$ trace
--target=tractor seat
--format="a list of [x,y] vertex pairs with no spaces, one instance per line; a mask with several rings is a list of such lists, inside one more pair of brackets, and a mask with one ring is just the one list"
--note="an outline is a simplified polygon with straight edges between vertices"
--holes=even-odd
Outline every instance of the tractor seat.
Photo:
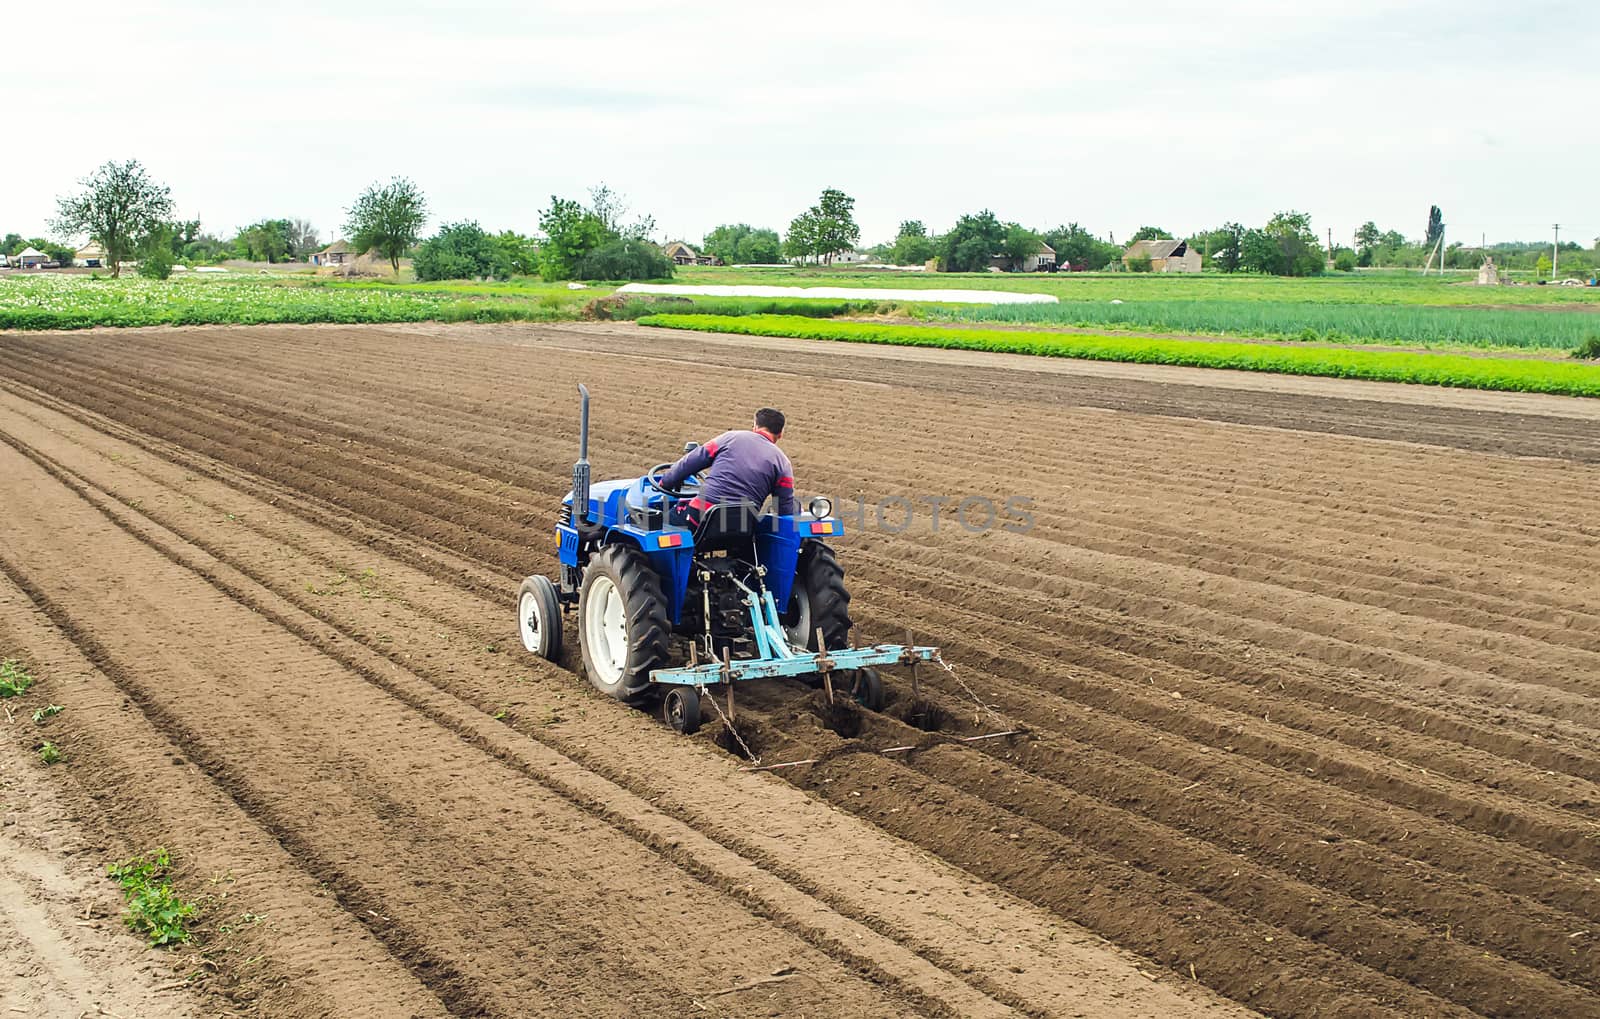
[[755,532],[761,508],[747,499],[716,504],[708,509],[694,533],[694,542],[697,551],[706,552],[735,548],[748,544]]

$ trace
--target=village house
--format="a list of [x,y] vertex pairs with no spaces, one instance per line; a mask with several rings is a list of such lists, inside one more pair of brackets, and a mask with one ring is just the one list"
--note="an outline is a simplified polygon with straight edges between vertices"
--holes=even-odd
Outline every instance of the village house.
[[1055,271],[1057,263],[1057,255],[1054,249],[1041,241],[1038,251],[1015,262],[1005,254],[993,255],[991,261],[991,268],[1003,271],[1032,272],[1048,272]]
[[35,269],[43,267],[49,260],[49,256],[30,246],[24,249],[15,256],[14,260],[19,267],[26,269]]
[[672,241],[663,246],[663,252],[677,265],[710,265],[715,264],[715,259],[709,256],[699,254],[691,247],[682,241]]
[[332,243],[325,248],[310,255],[310,263],[314,266],[320,267],[335,265],[344,265],[352,259],[353,254],[347,241],[340,240]]
[[107,265],[107,255],[105,249],[97,242],[92,241],[77,250],[74,257],[74,264],[79,267],[92,268],[101,268]]
[[1129,262],[1142,256],[1150,259],[1150,271],[1160,273],[1199,273],[1202,269],[1202,257],[1200,252],[1190,249],[1185,241],[1168,239],[1139,240],[1128,248],[1122,257],[1123,265],[1127,266]]

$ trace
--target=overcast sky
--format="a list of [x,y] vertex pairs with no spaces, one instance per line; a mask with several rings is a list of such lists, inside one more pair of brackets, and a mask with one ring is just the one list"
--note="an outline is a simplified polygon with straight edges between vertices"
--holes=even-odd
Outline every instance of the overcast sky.
[[829,185],[853,195],[866,244],[892,237],[900,219],[923,219],[934,231],[981,207],[1039,229],[1072,220],[1121,239],[1146,222],[1182,233],[1232,220],[1258,225],[1278,209],[1302,209],[1343,244],[1365,219],[1417,238],[1434,203],[1440,204],[1453,240],[1546,238],[1557,221],[1564,236],[1591,245],[1600,230],[1600,4],[1591,0],[1344,0],[1337,4],[1268,0],[1139,3],[747,2],[410,4],[305,4],[0,2],[7,85],[0,103],[0,232],[45,233],[57,197],[104,160],[138,158],[171,190],[181,212],[219,235],[262,217],[308,218],[330,240],[353,196],[374,179],[408,175],[427,193],[434,223],[462,219],[531,233],[551,194],[577,198],[602,179],[655,218],[662,237],[696,240],[718,223],[743,221],[781,229]]

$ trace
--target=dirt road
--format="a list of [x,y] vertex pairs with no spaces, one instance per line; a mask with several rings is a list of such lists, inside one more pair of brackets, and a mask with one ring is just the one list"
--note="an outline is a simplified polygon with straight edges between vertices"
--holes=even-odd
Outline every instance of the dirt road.
[[[1275,380],[653,333],[628,326],[413,327],[153,330],[0,336],[0,653],[27,657],[49,699],[69,705],[60,796],[128,847],[171,846],[187,887],[219,889],[205,923],[204,1008],[309,1016],[346,1001],[373,1015],[808,1015],[1590,1015],[1600,1011],[1600,748],[1593,697],[1600,686],[1600,435],[1585,403],[1316,381]],[[549,535],[571,460],[576,381],[596,391],[596,475],[630,474],[770,403],[787,408],[802,487],[870,508],[841,546],[862,634],[940,642],[958,671],[926,678],[946,717],[933,733],[907,724],[904,676],[885,715],[833,720],[800,690],[768,689],[741,701],[742,733],[764,763],[813,758],[819,765],[750,774],[716,725],[692,741],[589,692],[579,677],[522,653],[508,607],[518,578],[554,570]],[[954,510],[1028,499],[1031,528],[967,530]],[[1028,736],[958,745],[948,739],[1019,723]]]

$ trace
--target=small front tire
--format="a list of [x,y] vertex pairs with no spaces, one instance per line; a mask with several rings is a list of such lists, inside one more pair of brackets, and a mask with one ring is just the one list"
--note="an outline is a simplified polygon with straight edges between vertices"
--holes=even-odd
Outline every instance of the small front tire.
[[518,591],[518,629],[525,649],[549,661],[558,661],[562,650],[562,617],[559,600],[552,582],[542,574],[526,577]]
[[701,724],[701,699],[699,694],[694,688],[685,686],[674,686],[667,692],[662,703],[662,718],[677,732],[690,736],[699,729]]

